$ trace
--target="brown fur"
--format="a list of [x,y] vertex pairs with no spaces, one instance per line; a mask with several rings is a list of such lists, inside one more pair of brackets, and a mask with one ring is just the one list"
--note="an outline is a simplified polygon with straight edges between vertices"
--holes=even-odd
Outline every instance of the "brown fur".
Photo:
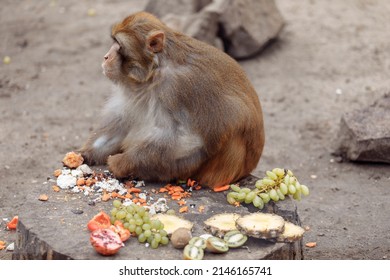
[[165,181],[191,178],[211,187],[227,184],[248,175],[256,166],[260,158],[264,144],[264,135],[262,111],[258,96],[244,72],[235,60],[216,48],[170,29],[153,16],[143,11],[125,19],[113,27],[112,36],[116,42],[107,54],[102,66],[107,77],[117,85],[117,91],[106,106],[101,125],[91,136],[82,149],[82,153],[90,163],[108,163],[110,170],[118,177],[136,176],[146,180],[154,180]]

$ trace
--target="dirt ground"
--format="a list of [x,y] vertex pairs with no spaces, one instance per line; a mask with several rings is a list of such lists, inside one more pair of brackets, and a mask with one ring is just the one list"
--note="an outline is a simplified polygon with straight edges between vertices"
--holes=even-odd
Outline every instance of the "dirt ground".
[[[388,33],[390,26],[390,2],[379,0],[331,0],[327,1],[305,0],[300,1],[276,0],[277,4],[287,23],[278,40],[256,57],[240,62],[252,81],[262,101],[266,130],[266,143],[263,157],[253,175],[263,176],[264,171],[276,167],[288,168],[294,171],[300,181],[310,187],[311,195],[298,202],[298,210],[304,226],[310,227],[304,238],[304,242],[318,242],[315,248],[304,248],[304,259],[390,259],[390,169],[390,165],[341,162],[332,153],[335,149],[340,118],[344,113],[366,106],[389,90],[390,44]],[[60,167],[64,154],[81,146],[96,123],[96,118],[111,88],[110,82],[102,75],[100,65],[103,57],[111,42],[109,34],[110,26],[128,14],[143,9],[145,1],[106,0],[24,1],[1,0],[0,9],[0,57],[10,56],[10,64],[0,64],[0,219],[0,239],[12,244],[16,237],[14,233],[5,230],[5,218],[10,218],[23,209],[29,189],[41,185],[54,170]],[[0,259],[11,259],[11,253],[1,250]],[[87,11],[94,8],[97,15],[89,16]]]

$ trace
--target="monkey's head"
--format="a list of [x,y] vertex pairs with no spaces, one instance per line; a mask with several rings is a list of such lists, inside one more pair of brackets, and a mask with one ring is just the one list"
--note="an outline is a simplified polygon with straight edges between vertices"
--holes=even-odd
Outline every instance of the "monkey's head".
[[166,35],[165,34],[167,30],[164,24],[151,14],[143,12],[139,12],[126,18],[121,22],[113,26],[111,36],[114,42],[110,49],[105,56],[102,64],[103,72],[109,79],[116,83],[135,84],[139,84],[147,81],[153,76],[154,70],[158,64],[157,55],[163,52],[165,44]]

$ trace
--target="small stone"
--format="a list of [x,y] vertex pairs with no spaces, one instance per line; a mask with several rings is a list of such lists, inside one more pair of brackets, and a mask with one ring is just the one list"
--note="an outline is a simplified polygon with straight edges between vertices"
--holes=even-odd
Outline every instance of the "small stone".
[[93,174],[93,171],[87,164],[83,164],[79,166],[79,168],[78,166],[76,170],[80,170],[84,175],[89,175]]
[[84,211],[79,209],[72,209],[71,212],[75,214],[79,215],[84,213]]

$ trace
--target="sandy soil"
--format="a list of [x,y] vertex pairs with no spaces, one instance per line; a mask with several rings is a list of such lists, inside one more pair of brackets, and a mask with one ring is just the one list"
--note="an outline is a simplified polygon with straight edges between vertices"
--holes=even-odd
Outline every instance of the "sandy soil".
[[[312,0],[293,1],[277,0],[277,4],[286,21],[286,25],[278,40],[257,57],[240,62],[250,77],[262,100],[267,135],[264,154],[254,174],[260,176],[267,170],[277,166],[292,169],[300,181],[310,187],[312,194],[297,204],[303,225],[310,227],[303,242],[317,242],[316,248],[304,248],[304,259],[390,259],[390,224],[389,219],[390,165],[339,162],[332,154],[335,148],[340,117],[346,112],[364,107],[389,90],[390,44],[388,33],[390,26],[390,2],[375,0],[318,1]],[[4,218],[10,218],[23,209],[26,195],[30,189],[42,184],[54,169],[58,168],[65,153],[78,147],[85,141],[110,90],[110,82],[101,75],[100,63],[111,41],[109,34],[110,26],[128,14],[142,9],[146,1],[86,1],[38,1],[26,0],[22,1],[2,0],[0,7],[0,57],[11,56],[10,65],[0,64],[0,219],[0,240],[12,243],[16,234],[5,230]],[[9,259],[11,254],[2,249],[0,259]],[[96,9],[96,16],[86,15],[89,8]]]

